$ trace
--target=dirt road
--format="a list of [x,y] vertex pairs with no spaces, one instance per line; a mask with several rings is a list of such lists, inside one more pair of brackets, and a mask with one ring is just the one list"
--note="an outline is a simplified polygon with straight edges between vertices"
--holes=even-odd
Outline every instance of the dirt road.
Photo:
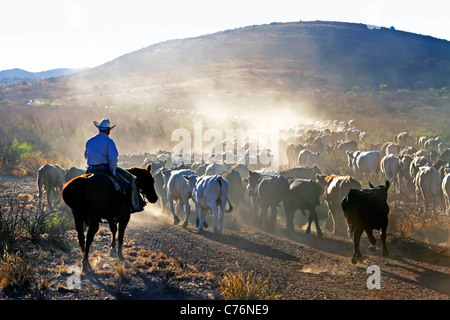
[[[194,226],[190,224],[186,230],[171,224],[171,219],[161,216],[158,223],[145,223],[145,220],[134,219],[126,233],[133,238],[138,246],[144,246],[152,250],[159,251],[193,265],[203,272],[210,272],[219,278],[225,271],[241,270],[245,271],[254,270],[258,274],[269,278],[282,299],[398,299],[402,300],[415,299],[450,299],[450,261],[447,249],[428,245],[413,240],[392,238],[388,239],[389,258],[382,257],[380,247],[374,252],[369,252],[367,237],[363,240],[361,246],[364,260],[356,265],[351,264],[350,259],[353,253],[353,245],[349,239],[337,237],[327,234],[320,238],[315,235],[314,231],[309,235],[300,230],[288,235],[282,227],[277,234],[271,234],[250,226],[246,226],[231,222],[225,223],[223,234],[214,234],[211,229],[198,235]],[[372,272],[368,273],[368,266],[378,266],[381,273],[379,289],[368,290],[367,279],[376,275]],[[374,286],[377,281],[369,281]]]

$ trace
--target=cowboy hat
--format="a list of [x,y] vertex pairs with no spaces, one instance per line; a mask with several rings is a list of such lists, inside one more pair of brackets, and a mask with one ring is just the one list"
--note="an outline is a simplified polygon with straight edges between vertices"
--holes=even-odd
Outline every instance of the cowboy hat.
[[110,121],[109,119],[103,119],[100,123],[100,124],[96,121],[94,121],[94,125],[100,130],[102,130],[113,129],[116,125],[111,126]]

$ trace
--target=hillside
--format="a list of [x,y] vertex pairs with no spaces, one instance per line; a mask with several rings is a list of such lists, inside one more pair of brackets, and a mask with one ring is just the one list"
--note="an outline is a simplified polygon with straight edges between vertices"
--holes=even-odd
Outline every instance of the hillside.
[[[361,129],[376,133],[379,139],[390,139],[393,133],[408,131],[414,135],[424,135],[450,137],[447,120],[450,107],[449,91],[450,65],[450,41],[385,28],[375,29],[362,24],[315,21],[311,22],[279,23],[241,28],[198,37],[161,42],[122,56],[95,68],[66,76],[19,84],[12,87],[0,89],[0,112],[2,106],[26,106],[30,100],[41,101],[41,107],[67,106],[71,111],[60,110],[60,114],[73,114],[71,119],[76,127],[92,121],[84,108],[94,109],[99,118],[105,116],[105,106],[116,106],[106,112],[109,117],[123,119],[122,125],[129,120],[131,132],[138,129],[134,121],[142,121],[141,131],[150,128],[146,119],[155,117],[155,110],[194,110],[209,114],[214,110],[227,117],[231,115],[276,117],[283,126],[296,125],[305,119],[357,119]],[[168,133],[192,120],[187,114],[171,113],[156,121],[152,133],[162,141],[169,140]],[[18,127],[12,122],[5,119],[4,127]],[[51,144],[57,135],[51,139],[46,139],[44,145]],[[51,108],[52,117],[57,117],[55,110]]]
[[86,69],[79,69],[61,68],[44,71],[38,72],[31,72],[17,68],[5,70],[0,71],[0,79],[11,78],[20,78],[41,79],[53,77],[58,77],[71,74],[75,72],[81,71]]
[[[365,92],[378,90],[381,86],[390,90],[440,88],[448,86],[450,71],[450,42],[430,37],[385,28],[375,29],[363,24],[315,21],[311,22],[279,23],[241,28],[193,38],[175,40],[159,43],[125,55],[100,66],[62,78],[48,96],[54,99],[71,97],[79,100],[83,104],[119,104],[124,101],[151,104],[177,100],[184,101],[186,105],[200,96],[217,96],[235,99],[241,95],[247,96],[264,95],[297,97],[319,89],[345,92],[355,87]],[[47,77],[42,74],[34,74],[40,77]],[[25,101],[34,97],[24,97]]]
[[162,91],[173,93],[212,90],[247,94],[268,91],[294,94],[301,90],[329,88],[346,91],[357,85],[363,90],[377,90],[380,84],[387,84],[390,89],[412,88],[416,86],[440,88],[448,85],[450,70],[450,42],[429,37],[383,28],[373,30],[362,24],[327,22],[296,22],[247,27],[194,38],[170,41],[150,46],[123,56],[101,66],[74,76],[74,80],[83,82],[83,91],[94,86],[105,94],[111,91],[118,93],[117,89],[131,89],[149,94]]
[[67,75],[84,70],[87,68],[75,69],[65,68],[61,68],[38,72],[29,72],[29,71],[17,68],[0,71],[0,88],[5,88],[17,85],[27,84],[44,79],[61,77]]

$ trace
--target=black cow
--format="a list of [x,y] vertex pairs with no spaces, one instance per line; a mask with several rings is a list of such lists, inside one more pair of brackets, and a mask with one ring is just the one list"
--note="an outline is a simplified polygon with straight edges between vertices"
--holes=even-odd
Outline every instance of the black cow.
[[320,197],[322,192],[322,188],[319,184],[312,180],[304,179],[295,179],[290,184],[289,192],[288,192],[286,200],[284,201],[286,218],[287,220],[287,231],[293,231],[294,227],[293,223],[295,211],[298,209],[305,215],[305,210],[309,210],[308,226],[306,232],[309,234],[311,230],[311,223],[314,221],[316,227],[317,235],[322,237],[322,232],[320,228],[317,214],[315,210],[316,206],[320,205]]
[[[256,203],[256,214],[258,217],[258,206],[261,210],[261,213],[257,219],[259,224],[267,228],[272,231],[275,229],[276,220],[277,212],[278,214],[277,208],[281,201],[283,203],[289,190],[289,184],[288,179],[277,174],[276,176],[266,176],[250,171],[248,178],[248,184],[247,188]],[[269,206],[271,209],[271,215],[269,220],[267,213]]]
[[153,171],[153,165],[152,163],[151,171],[153,175],[154,181],[154,187],[159,199],[161,200],[160,204],[161,204],[163,210],[169,210],[169,205],[167,196],[167,192],[164,188],[164,181],[162,173],[162,171],[168,170],[162,166],[158,168]]
[[372,233],[372,229],[381,229],[381,234],[380,238],[383,246],[383,254],[385,257],[388,253],[386,245],[386,231],[388,224],[388,219],[389,207],[387,203],[387,194],[390,184],[387,180],[385,184],[374,188],[369,181],[370,189],[364,189],[360,190],[350,189],[349,194],[342,200],[342,207],[349,229],[349,234],[353,236],[354,248],[354,253],[351,260],[353,264],[357,264],[357,259],[362,257],[359,249],[361,234],[365,231],[371,244],[369,250],[375,250],[376,241]]
[[80,169],[75,167],[71,167],[65,174],[65,181],[67,182],[74,178],[82,175],[87,172],[85,171],[87,170]]
[[316,174],[321,174],[321,173],[320,169],[316,166],[312,167],[314,168],[295,168],[283,171],[280,172],[280,175],[289,179],[289,178],[296,179],[314,179],[316,178]]

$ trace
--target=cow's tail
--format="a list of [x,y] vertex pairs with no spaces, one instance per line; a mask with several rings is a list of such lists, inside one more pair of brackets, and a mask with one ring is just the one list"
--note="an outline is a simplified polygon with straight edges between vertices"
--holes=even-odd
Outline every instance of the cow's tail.
[[228,183],[224,177],[220,176],[219,175],[218,180],[221,190],[221,195],[223,191],[224,192],[225,187],[224,189],[225,183],[224,183],[225,181],[227,186],[226,189],[226,199],[229,205],[229,209],[224,211],[227,212],[232,212],[233,208],[233,206],[232,206],[228,196]]
[[229,205],[229,210],[225,212],[232,212],[233,208],[233,206],[232,206],[230,201],[228,197],[227,196],[227,201]]
[[349,209],[348,202],[348,196],[349,195],[345,196],[341,203],[341,206],[344,213],[344,216]]

